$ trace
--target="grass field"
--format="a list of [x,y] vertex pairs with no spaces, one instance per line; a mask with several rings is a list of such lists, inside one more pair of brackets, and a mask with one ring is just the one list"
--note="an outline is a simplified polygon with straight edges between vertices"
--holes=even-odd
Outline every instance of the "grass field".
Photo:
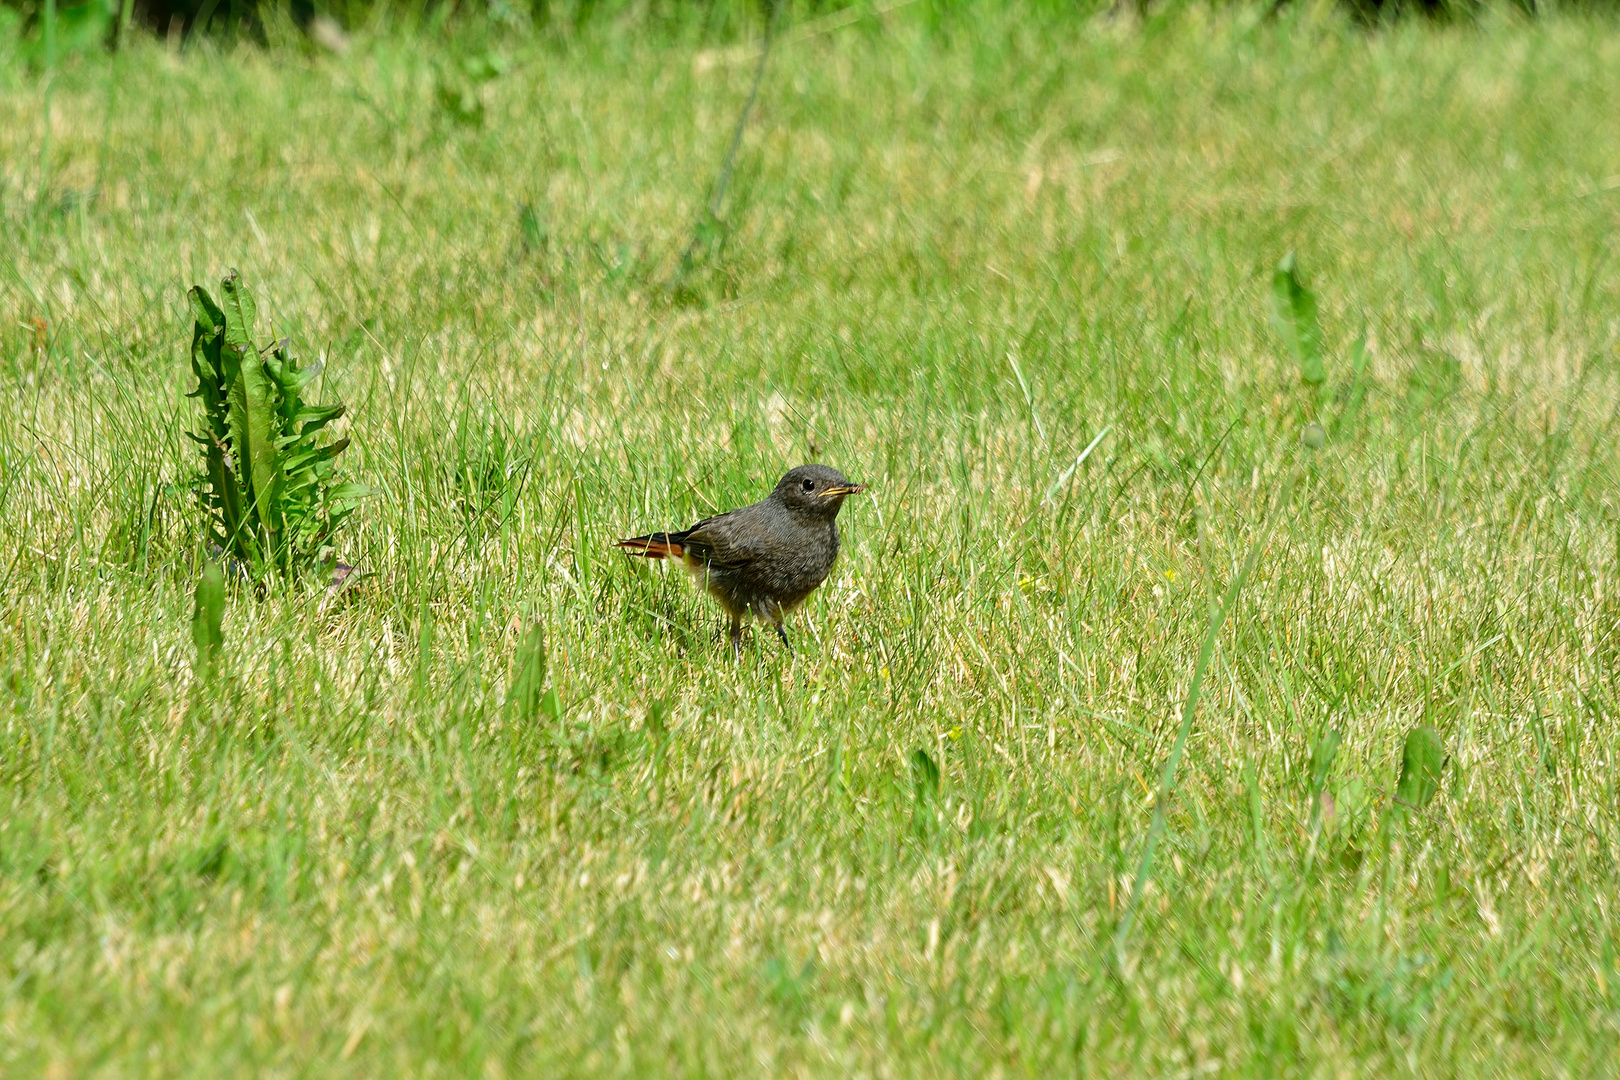
[[[1605,1076],[1620,1071],[1620,119],[1620,24],[1567,18],[1361,32],[1303,6],[1280,18],[1191,8],[1145,25],[964,13],[936,20],[920,6],[780,35],[720,213],[674,292],[669,287],[754,76],[748,48],[606,25],[565,40],[483,26],[359,35],[347,55],[140,41],[119,57],[68,60],[48,79],[0,41],[0,1068],[5,1076],[1051,1076]],[[326,359],[320,397],[349,402],[347,474],[376,490],[339,545],[367,577],[337,601],[311,583],[230,597],[218,679],[194,671],[191,594],[203,561],[185,291],[237,268],[304,357]],[[611,540],[759,498],[789,465],[827,460],[872,489],[844,507],[842,562],[791,625],[796,660],[760,631],[728,663],[724,617],[684,577],[612,553]],[[1290,249],[1320,306],[1328,382],[1306,387],[1272,320],[1272,269]],[[1408,730],[1437,728],[1450,761],[1428,809],[1386,821]],[[520,640],[543,626],[558,710],[529,714],[508,703]],[[1212,609],[1233,588],[1184,745],[1177,737]],[[1165,762],[1181,747],[1151,868],[1139,876]]]

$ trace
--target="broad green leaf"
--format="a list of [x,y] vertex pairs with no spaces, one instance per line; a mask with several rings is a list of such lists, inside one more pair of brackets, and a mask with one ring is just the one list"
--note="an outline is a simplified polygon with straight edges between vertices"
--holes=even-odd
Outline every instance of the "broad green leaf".
[[1402,765],[1395,793],[1396,804],[1419,810],[1425,808],[1437,793],[1446,759],[1440,734],[1432,727],[1421,724],[1410,731],[1405,740]]
[[371,497],[374,493],[370,488],[363,484],[350,482],[334,485],[327,493],[328,501],[335,502],[361,499]]
[[228,366],[233,360],[239,371],[229,390],[229,422],[232,446],[254,517],[267,540],[274,535],[277,523],[272,495],[280,469],[274,442],[276,431],[274,416],[277,393],[251,340],[256,311],[251,295],[234,271],[221,284],[226,325],[224,357]]
[[209,674],[213,671],[223,643],[224,579],[219,564],[210,559],[205,565],[195,591],[192,621],[192,637],[197,650],[199,670]]
[[1300,370],[1302,382],[1318,387],[1326,381],[1326,373],[1322,358],[1322,338],[1315,299],[1299,279],[1295,266],[1295,254],[1291,250],[1276,267],[1273,279],[1273,305],[1275,322]]
[[340,454],[349,446],[350,440],[344,437],[322,447],[317,448],[314,452],[314,460],[321,462],[329,461],[336,458]]
[[214,301],[210,294],[201,286],[194,286],[188,293],[188,299],[199,332],[205,331],[210,332],[223,329],[225,322],[224,312]]
[[919,747],[910,755],[910,760],[914,782],[920,795],[932,796],[938,792],[940,781],[940,769],[925,749]]
[[548,230],[532,203],[525,202],[521,205],[519,213],[519,228],[523,245],[527,252],[538,252],[546,246],[549,238]]
[[529,629],[520,643],[515,657],[516,669],[508,699],[520,720],[531,720],[539,716],[547,667],[544,628],[538,623]]
[[1339,750],[1342,739],[1341,733],[1336,730],[1330,729],[1318,739],[1311,752],[1310,765],[1310,790],[1313,795],[1319,794],[1325,787],[1330,770]]
[[199,286],[188,292],[188,299],[195,317],[191,350],[192,369],[199,382],[196,388],[189,396],[203,400],[205,421],[211,435],[222,441],[225,437],[224,404],[227,387],[220,356],[225,317],[207,293]]
[[251,341],[256,315],[256,307],[250,292],[240,281],[238,273],[234,270],[222,282],[222,305],[225,327],[225,344],[229,347],[235,347],[244,360],[248,352],[257,357],[257,350]]
[[258,547],[251,525],[245,518],[242,505],[242,495],[235,475],[226,465],[221,449],[216,446],[208,452],[207,461],[208,477],[220,510],[224,547],[250,563],[257,564],[259,557]]
[[271,494],[275,487],[279,469],[278,457],[273,442],[273,392],[270,382],[255,357],[243,363],[229,396],[230,410],[229,415],[232,445],[240,473],[246,465],[247,492],[254,516],[267,537],[274,531]]
[[222,372],[219,361],[219,351],[225,323],[223,313],[204,289],[198,285],[188,292],[188,301],[194,316],[194,323],[191,355],[194,372],[200,380],[196,393],[208,399],[207,394],[211,389],[223,398],[224,387],[221,382]]
[[347,407],[341,403],[321,406],[303,406],[290,418],[293,425],[302,425],[299,436],[308,436],[319,430],[328,423],[344,415]]
[[317,464],[331,460],[348,447],[349,440],[345,438],[326,446],[314,448],[287,455],[281,463],[282,470],[287,473],[295,473],[308,469]]
[[1246,760],[1243,767],[1243,777],[1249,801],[1249,808],[1254,841],[1256,849],[1264,853],[1266,832],[1266,812],[1257,771],[1253,761]]

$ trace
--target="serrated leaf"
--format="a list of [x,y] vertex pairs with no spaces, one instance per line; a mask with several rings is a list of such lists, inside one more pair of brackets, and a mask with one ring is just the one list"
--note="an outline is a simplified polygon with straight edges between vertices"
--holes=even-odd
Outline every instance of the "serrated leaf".
[[349,445],[349,440],[345,438],[325,446],[314,448],[289,455],[283,460],[282,469],[289,474],[304,471],[330,461],[339,455]]
[[242,494],[235,475],[227,466],[221,448],[215,444],[207,453],[207,474],[210,486],[220,508],[222,532],[225,538],[224,546],[246,561],[257,563],[258,549],[250,524],[244,519]]
[[238,349],[238,355],[244,358],[250,353],[257,358],[258,352],[252,342],[252,333],[256,317],[256,306],[251,294],[241,282],[238,272],[233,269],[221,283],[222,295],[221,309],[223,313],[225,332],[225,345]]
[[327,487],[348,439],[317,446],[318,431],[345,412],[343,404],[307,405],[299,395],[322,365],[300,368],[288,340],[274,341],[261,350],[254,347],[255,303],[234,269],[222,284],[221,305],[199,286],[188,294],[195,319],[192,364],[199,383],[193,395],[203,400],[204,425],[189,434],[201,447],[207,466],[196,495],[209,517],[210,532],[232,556],[258,574],[272,567],[293,573],[329,564],[332,553],[324,542],[370,490],[360,485]]
[[240,464],[246,464],[247,496],[254,517],[267,536],[274,531],[270,493],[274,490],[279,470],[278,456],[274,444],[274,398],[271,384],[256,358],[243,364],[229,395],[229,419],[232,447]]
[[289,424],[304,408],[300,395],[304,388],[314,376],[314,371],[299,368],[294,357],[279,349],[263,360],[267,372],[276,383],[281,393],[282,405],[281,414]]
[[1420,725],[1409,731],[1404,744],[1402,765],[1395,793],[1397,803],[1419,811],[1427,806],[1438,791],[1446,759],[1440,735],[1432,726]]
[[203,399],[205,423],[216,437],[224,438],[224,402],[227,386],[221,362],[220,351],[224,326],[224,315],[206,292],[199,285],[188,292],[188,301],[194,315],[191,362],[198,384],[189,396]]
[[297,369],[288,357],[287,366],[281,380],[284,391],[290,400],[295,402],[302,391],[315,377],[316,372],[311,369]]
[[290,418],[293,425],[303,425],[299,435],[306,436],[312,434],[332,421],[344,415],[347,407],[341,403],[317,406],[303,406]]
[[[285,455],[282,460],[282,469],[285,475],[289,477],[300,474],[313,474],[313,466],[317,460],[318,450],[313,448],[309,448]],[[277,449],[286,450],[285,446]]]
[[[267,539],[275,533],[276,525],[272,495],[279,473],[279,458],[274,443],[275,435],[276,387],[268,375],[251,339],[256,310],[251,296],[234,271],[221,283],[226,326],[222,356],[227,369],[235,365],[237,372],[228,392],[228,419],[232,447],[246,483],[246,497],[253,517]],[[237,526],[241,532],[252,528],[245,522]]]
[[348,437],[344,437],[315,450],[317,461],[324,462],[333,460],[351,445]]
[[213,332],[224,328],[225,322],[224,312],[214,301],[208,292],[202,286],[194,286],[188,293],[188,300],[199,332]]
[[1313,296],[1300,280],[1296,272],[1294,252],[1290,251],[1277,265],[1273,278],[1273,304],[1274,320],[1300,370],[1302,382],[1317,387],[1326,381],[1326,372],[1322,357],[1322,335],[1317,316],[1317,306]]

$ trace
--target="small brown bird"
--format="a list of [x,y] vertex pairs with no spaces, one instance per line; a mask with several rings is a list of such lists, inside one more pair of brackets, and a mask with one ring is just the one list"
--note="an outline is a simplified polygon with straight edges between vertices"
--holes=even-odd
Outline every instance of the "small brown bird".
[[739,654],[742,621],[748,614],[772,625],[789,653],[793,652],[783,626],[783,619],[827,578],[840,549],[836,518],[846,496],[864,491],[866,486],[852,483],[836,470],[823,465],[802,465],[788,472],[764,501],[704,519],[683,532],[658,532],[617,541],[617,547],[648,558],[678,558],[729,614],[732,651]]

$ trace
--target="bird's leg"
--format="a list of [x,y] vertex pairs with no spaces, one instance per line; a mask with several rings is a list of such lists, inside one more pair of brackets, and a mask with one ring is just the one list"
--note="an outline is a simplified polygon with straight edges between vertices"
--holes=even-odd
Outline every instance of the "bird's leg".
[[792,658],[797,656],[793,649],[785,632],[784,626],[782,621],[779,620],[774,623],[774,628],[784,647]]
[[740,642],[742,630],[742,621],[740,616],[733,615],[731,619],[729,638],[733,658],[740,662],[741,658],[741,646]]

